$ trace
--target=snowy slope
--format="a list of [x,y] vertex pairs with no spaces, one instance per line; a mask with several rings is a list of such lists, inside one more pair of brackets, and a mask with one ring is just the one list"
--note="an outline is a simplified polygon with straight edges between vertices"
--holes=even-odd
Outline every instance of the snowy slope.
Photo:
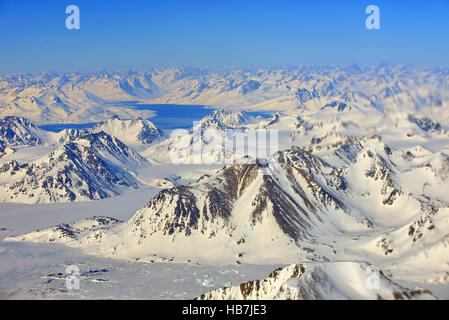
[[[188,104],[207,105],[219,108],[295,111],[310,113],[325,109],[343,113],[374,108],[380,111],[390,111],[405,110],[410,113],[420,110],[432,119],[440,114],[439,110],[448,106],[449,97],[447,92],[448,74],[447,69],[417,69],[400,66],[380,65],[366,68],[350,67],[303,66],[283,68],[180,68],[154,69],[146,72],[132,71],[115,71],[26,74],[1,75],[0,80],[0,117],[11,115],[20,116],[25,115],[36,123],[77,122],[89,122],[106,120],[116,114],[123,118],[150,117],[152,112],[130,108],[117,107],[116,101],[143,101],[147,103],[166,104]],[[442,114],[442,122],[447,126],[449,118]]]
[[237,286],[225,287],[200,295],[199,300],[310,300],[333,299],[351,299],[362,300],[367,299],[380,300],[436,299],[428,290],[418,288],[414,289],[405,289],[392,281],[380,272],[378,280],[371,280],[372,272],[378,268],[362,262],[333,262],[331,263],[310,263],[296,264],[275,270],[264,279],[245,282]]

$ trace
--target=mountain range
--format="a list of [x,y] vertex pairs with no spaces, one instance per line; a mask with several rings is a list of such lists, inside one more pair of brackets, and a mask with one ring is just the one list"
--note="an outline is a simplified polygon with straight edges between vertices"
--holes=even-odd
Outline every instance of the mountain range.
[[[449,245],[449,119],[444,111],[448,108],[448,70],[414,69],[382,65],[371,68],[314,67],[218,70],[213,71],[194,68],[158,69],[147,72],[109,72],[2,76],[0,93],[1,113],[5,117],[0,122],[0,200],[7,202],[42,203],[98,200],[121,194],[124,190],[141,188],[152,178],[159,179],[160,191],[126,221],[100,216],[8,237],[4,240],[63,244],[96,256],[143,262],[156,261],[221,265],[236,264],[277,264],[283,266],[265,278],[218,288],[202,295],[199,299],[311,299],[343,298],[348,299],[432,299],[436,296],[426,289],[409,289],[401,282],[410,281],[445,285],[449,280],[447,249]],[[140,110],[119,106],[117,100],[153,103],[207,104],[217,108],[180,136],[171,136],[135,113]],[[209,148],[214,144],[201,133],[214,128],[222,138],[219,144],[230,139],[229,132],[244,134],[258,130],[276,131],[277,145],[265,159],[237,153],[238,161],[230,161],[223,148],[217,153],[195,154],[194,144]],[[192,183],[175,182],[166,173],[177,175],[182,169],[172,162],[172,154],[201,159],[202,175]],[[55,133],[40,129],[33,123],[58,122],[61,114],[66,122],[100,122],[92,128],[84,130],[68,129]],[[379,287],[373,291],[365,286],[370,268],[379,269]],[[276,110],[269,119],[254,118],[246,110]],[[12,114],[25,111],[30,120]],[[45,100],[53,94],[61,95],[59,100]],[[211,170],[206,163],[216,164]]]

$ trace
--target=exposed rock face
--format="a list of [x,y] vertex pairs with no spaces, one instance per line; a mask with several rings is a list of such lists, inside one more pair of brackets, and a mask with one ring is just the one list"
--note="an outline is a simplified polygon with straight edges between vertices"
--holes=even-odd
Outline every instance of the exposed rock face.
[[61,224],[48,229],[37,230],[23,237],[22,240],[26,241],[30,238],[42,239],[42,241],[47,243],[58,242],[63,243],[79,239],[88,234],[88,240],[92,235],[92,240],[98,239],[104,234],[103,231],[116,225],[118,225],[123,222],[114,218],[99,216],[95,216],[77,222],[72,224]]

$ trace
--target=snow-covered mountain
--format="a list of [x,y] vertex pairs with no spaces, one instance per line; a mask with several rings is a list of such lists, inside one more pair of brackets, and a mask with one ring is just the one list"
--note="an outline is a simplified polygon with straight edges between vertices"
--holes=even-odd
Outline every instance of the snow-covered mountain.
[[98,132],[103,131],[119,139],[131,147],[138,149],[154,143],[160,140],[163,136],[163,132],[151,122],[141,118],[130,120],[122,120],[117,116],[95,125],[91,130],[93,132]]
[[222,130],[229,129],[235,129],[255,122],[255,119],[247,113],[243,111],[235,111],[228,109],[219,109],[213,111],[210,115],[205,117],[199,121],[199,124],[202,129],[206,129],[213,128]]
[[15,147],[45,145],[54,145],[63,144],[90,132],[94,133],[98,133],[102,131],[120,140],[124,143],[131,147],[142,148],[161,140],[164,136],[163,132],[152,123],[150,121],[140,118],[128,120],[121,120],[116,114],[113,117],[105,121],[100,122],[90,129],[65,129],[58,132],[51,132],[43,130],[39,128],[27,118],[21,117],[10,116],[0,119],[0,139],[2,147]]
[[109,162],[119,166],[123,166],[128,169],[137,168],[148,164],[147,160],[134,150],[130,148],[117,138],[108,134],[103,131],[96,133],[89,133],[80,136],[71,142],[88,148],[98,154]]
[[61,145],[69,142],[81,136],[88,134],[89,130],[71,129],[64,129],[56,133],[48,133],[51,135],[51,139],[49,141],[50,144],[59,145]]
[[[100,231],[123,222],[117,219],[103,216],[95,216],[90,218],[84,219],[76,223],[70,224],[62,224],[54,227],[47,230],[38,230],[32,233],[35,237],[44,239],[49,242],[64,242],[69,240],[74,239],[85,233],[90,233],[94,231]],[[21,240],[26,240],[26,236]]]
[[[93,200],[119,194],[126,189],[139,187],[143,183],[163,188],[126,222],[100,217],[6,238],[10,241],[62,243],[92,255],[142,261],[205,262],[215,264],[282,264],[291,266],[276,271],[266,279],[212,291],[200,298],[281,298],[298,299],[337,298],[390,299],[433,298],[429,292],[419,289],[406,289],[401,281],[418,281],[424,283],[448,283],[449,209],[449,164],[448,71],[403,68],[383,65],[373,68],[340,68],[322,67],[210,70],[192,68],[157,69],[146,72],[115,72],[0,76],[0,114],[19,113],[41,122],[61,120],[75,122],[105,120],[91,130],[65,130],[58,133],[43,132],[24,118],[12,117],[2,120],[0,128],[0,195],[2,201],[35,203]],[[125,102],[206,104],[227,109],[217,109],[181,136],[166,137],[150,122],[142,119],[124,120],[110,116],[139,111],[119,104]],[[266,159],[256,159],[226,149],[214,152],[214,142],[205,138],[206,129],[219,129],[219,146],[228,139],[226,128],[243,135],[256,130],[277,130],[278,146]],[[188,167],[173,165],[173,154],[201,167],[203,176],[189,184],[168,179]],[[365,290],[366,269],[375,264],[382,270],[379,290]],[[278,110],[270,119],[251,118],[243,109]],[[194,160],[197,144],[209,148],[197,164]],[[221,168],[206,168],[206,162],[222,162]],[[239,160],[230,164],[228,151]],[[60,99],[45,100],[57,93]]]
[[100,199],[119,194],[126,188],[137,188],[139,184],[131,170],[149,164],[146,160],[133,150],[129,148],[116,138],[101,132],[99,133],[91,133],[79,136],[71,141],[59,146],[48,154],[32,162],[19,162],[12,160],[4,163],[0,166],[1,200],[7,202],[18,202],[35,203],[81,201]]
[[[409,289],[400,286],[389,279],[376,267],[366,263],[356,262],[332,262],[328,263],[316,262],[295,264],[272,271],[265,279],[250,281],[234,286],[220,288],[201,295],[197,300],[319,300],[328,299],[383,300],[436,299],[429,291],[421,288]],[[378,272],[378,278],[374,279],[373,272]]]

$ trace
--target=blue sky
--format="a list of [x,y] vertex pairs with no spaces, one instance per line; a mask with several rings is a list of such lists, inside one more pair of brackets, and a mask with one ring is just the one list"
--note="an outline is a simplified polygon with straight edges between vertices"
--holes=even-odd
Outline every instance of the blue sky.
[[[395,64],[438,66],[449,67],[449,0],[409,1],[402,0],[388,1],[334,1],[316,0],[312,1],[260,0],[186,0],[182,1],[164,0],[158,1],[131,0],[127,1],[77,0],[68,1],[0,0],[0,73],[23,72],[113,69],[147,69],[153,67],[180,66],[221,66],[226,65],[251,66],[317,64],[344,65],[355,63],[363,65],[385,61]],[[65,27],[66,14],[65,7],[71,4],[79,5],[81,15],[81,29],[68,31]],[[375,3],[380,9],[381,30],[366,30],[365,25],[365,7]]]

